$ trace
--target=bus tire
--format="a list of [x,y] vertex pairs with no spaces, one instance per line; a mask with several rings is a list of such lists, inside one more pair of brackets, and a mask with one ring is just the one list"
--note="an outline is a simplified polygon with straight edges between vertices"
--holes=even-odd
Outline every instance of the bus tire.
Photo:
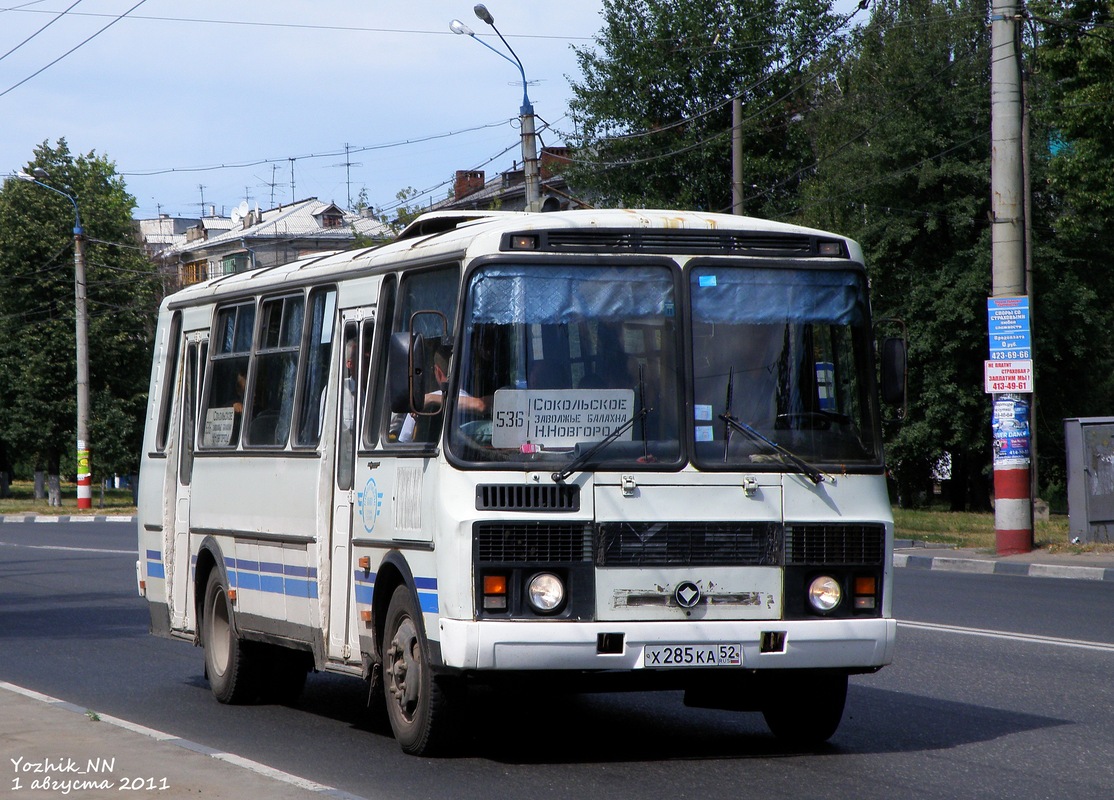
[[762,712],[768,727],[777,738],[794,747],[814,747],[822,744],[833,736],[842,719],[847,695],[848,679],[847,674],[809,671],[793,672],[777,676],[766,695],[768,699],[763,705]]
[[401,584],[394,591],[389,604],[385,624],[383,663],[383,683],[387,713],[393,733],[403,752],[414,755],[430,755],[438,751],[446,738],[448,697],[445,683],[432,674],[427,645],[422,630],[422,620],[411,592],[407,586]]
[[204,595],[202,640],[205,659],[205,672],[214,695],[220,703],[241,704],[254,701],[258,697],[259,685],[256,660],[250,646],[236,635],[234,612],[228,598],[227,591],[219,571],[214,569],[209,576]]

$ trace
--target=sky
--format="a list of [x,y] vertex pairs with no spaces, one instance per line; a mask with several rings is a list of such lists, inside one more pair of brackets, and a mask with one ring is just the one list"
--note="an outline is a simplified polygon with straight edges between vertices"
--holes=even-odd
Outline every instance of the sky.
[[[64,138],[74,154],[94,152],[112,160],[136,201],[135,218],[165,215],[194,218],[211,207],[224,216],[242,202],[265,209],[313,196],[346,207],[364,190],[371,205],[388,211],[407,187],[420,191],[424,205],[447,197],[456,170],[483,169],[489,178],[521,162],[518,117],[523,88],[517,67],[468,37],[451,33],[449,23],[457,17],[497,50],[504,47],[490,27],[475,17],[471,0],[237,0],[0,0],[0,177],[26,168],[36,145]],[[602,25],[600,0],[490,0],[486,4],[498,28],[523,61],[543,145],[563,145],[573,126],[566,113],[571,81],[580,78],[573,46],[590,48]]]

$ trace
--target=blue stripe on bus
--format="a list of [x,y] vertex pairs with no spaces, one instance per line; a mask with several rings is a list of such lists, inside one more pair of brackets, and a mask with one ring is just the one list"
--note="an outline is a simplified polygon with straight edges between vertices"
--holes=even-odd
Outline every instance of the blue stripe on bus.
[[161,557],[161,552],[157,550],[146,550],[147,572],[147,577],[152,578],[165,579],[165,567]]
[[225,558],[229,581],[234,588],[308,599],[318,598],[317,583],[317,569],[304,566],[285,565],[274,562],[261,562],[243,559]]
[[[415,578],[415,584],[420,608],[423,613],[439,613],[439,604],[437,590],[437,580],[433,578],[420,578]],[[370,605],[372,601],[376,575],[358,569],[354,574],[354,586],[356,603],[364,605]]]

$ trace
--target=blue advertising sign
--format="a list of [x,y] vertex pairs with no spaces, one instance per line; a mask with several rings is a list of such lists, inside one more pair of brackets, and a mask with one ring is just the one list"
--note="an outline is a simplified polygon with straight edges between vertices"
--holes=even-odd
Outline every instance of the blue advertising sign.
[[1025,296],[991,298],[987,300],[989,341],[989,359],[994,361],[1005,360],[1027,360],[1032,358],[1029,306],[1029,298]]
[[1000,396],[994,404],[992,421],[994,437],[993,442],[993,462],[995,467],[1024,467],[1030,465],[1030,438],[1029,405],[1022,396],[1008,394]]

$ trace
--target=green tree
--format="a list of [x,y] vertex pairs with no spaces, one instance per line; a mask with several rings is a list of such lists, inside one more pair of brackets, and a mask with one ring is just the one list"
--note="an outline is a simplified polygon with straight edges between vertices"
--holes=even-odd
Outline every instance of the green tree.
[[989,187],[989,42],[985,31],[986,7],[984,0],[877,0],[868,24],[856,32],[828,68],[816,109],[805,119],[814,147],[814,169],[802,192],[800,221],[849,234],[862,243],[870,272],[876,316],[901,318],[907,323],[910,343],[910,416],[890,444],[889,454],[903,503],[911,502],[929,485],[933,465],[947,453],[952,465],[952,508],[985,508],[989,503],[990,408],[982,387],[982,363],[986,356],[986,299],[990,291]]
[[424,210],[420,204],[410,204],[420,194],[412,187],[407,187],[396,193],[397,204],[395,205],[396,213],[394,225],[399,232],[416,219]]
[[638,207],[673,207],[720,211],[731,208],[731,97],[742,96],[745,185],[760,187],[747,201],[747,213],[768,215],[782,208],[795,191],[799,167],[808,157],[808,141],[797,124],[812,95],[810,65],[841,27],[825,0],[603,0],[604,25],[593,46],[576,49],[582,79],[572,83],[571,114],[576,125],[578,156],[568,173],[569,184],[601,203]]
[[1114,243],[1114,5],[1108,0],[1040,0],[1029,6],[1033,38],[1027,57],[1031,79],[1032,122],[1031,151],[1034,223],[1034,344],[1037,372],[1038,412],[1037,419],[1041,482],[1054,501],[1065,489],[1063,431],[1063,418],[1110,415],[1114,384],[1114,352],[1109,344],[1109,332],[1114,326],[1114,271],[1104,268]]
[[[58,194],[24,181],[8,179],[0,192],[0,435],[15,462],[56,475],[75,472],[76,407],[74,329],[73,206]],[[137,470],[145,408],[154,317],[159,288],[154,269],[139,246],[130,214],[134,204],[112,162],[94,153],[73,156],[63,138],[52,147],[47,142],[37,147],[25,171],[46,170],[45,182],[76,198],[86,236],[87,291],[91,412],[89,422],[94,477]]]

